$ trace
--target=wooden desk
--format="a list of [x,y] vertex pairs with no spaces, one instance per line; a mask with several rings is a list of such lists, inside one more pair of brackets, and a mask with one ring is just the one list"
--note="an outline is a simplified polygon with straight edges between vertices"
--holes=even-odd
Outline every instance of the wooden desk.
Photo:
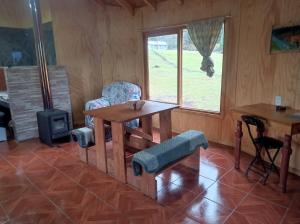
[[236,138],[235,149],[235,168],[239,169],[240,162],[241,142],[243,134],[242,130],[242,126],[241,115],[246,114],[251,115],[255,115],[263,118],[267,120],[270,128],[275,127],[278,125],[282,125],[286,127],[285,132],[284,141],[284,145],[281,151],[282,155],[281,159],[280,176],[280,185],[282,192],[286,192],[287,180],[289,164],[290,156],[292,152],[291,144],[292,136],[300,133],[300,117],[299,115],[300,111],[288,108],[286,111],[278,112],[274,105],[264,104],[253,104],[255,105],[250,105],[238,107],[232,109],[233,113],[237,115],[237,124],[235,134]]
[[94,116],[96,151],[97,168],[107,173],[107,164],[104,125],[104,121],[110,121],[112,129],[113,153],[114,158],[113,163],[115,174],[115,178],[121,182],[126,183],[125,151],[124,146],[125,141],[124,136],[124,123],[131,120],[139,118],[142,122],[142,129],[144,133],[152,136],[152,115],[159,113],[160,127],[160,137],[162,141],[172,137],[171,118],[171,110],[179,107],[178,105],[156,102],[150,101],[146,101],[145,106],[139,111],[130,110],[126,104],[121,104],[108,107],[85,111],[85,115]]

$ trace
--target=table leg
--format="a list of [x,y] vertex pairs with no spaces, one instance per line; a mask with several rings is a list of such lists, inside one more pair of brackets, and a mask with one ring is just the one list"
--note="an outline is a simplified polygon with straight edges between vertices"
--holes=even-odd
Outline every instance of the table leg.
[[160,129],[160,140],[161,142],[170,138],[172,138],[172,134],[171,119],[171,111],[169,110],[165,111],[163,111],[159,113]]
[[143,132],[152,136],[152,116],[147,116],[142,118],[141,117],[142,124],[142,128]]
[[105,134],[104,123],[103,119],[94,117],[95,131],[95,142],[96,156],[96,160],[97,168],[102,171],[106,173],[107,173],[107,160],[106,153]]
[[289,135],[285,135],[284,141],[284,145],[281,151],[282,154],[280,172],[280,185],[279,185],[283,193],[286,193],[287,181],[289,165],[290,156],[292,152],[291,145],[292,137]]
[[240,162],[241,146],[241,142],[243,134],[242,129],[242,121],[238,120],[237,123],[235,134],[236,141],[235,144],[235,169],[239,169],[240,167]]
[[114,168],[115,178],[121,182],[126,183],[126,171],[124,143],[124,128],[123,123],[115,122],[111,122],[112,130],[113,151],[113,164]]

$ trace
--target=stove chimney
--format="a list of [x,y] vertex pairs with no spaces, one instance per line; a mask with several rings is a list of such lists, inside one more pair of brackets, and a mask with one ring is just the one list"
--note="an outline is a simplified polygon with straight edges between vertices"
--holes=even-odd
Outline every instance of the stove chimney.
[[44,109],[53,109],[53,104],[49,79],[47,64],[46,56],[44,47],[43,38],[42,22],[41,15],[39,0],[27,0],[29,1],[29,5],[31,9],[33,20],[33,28],[35,41],[36,55],[37,62],[39,69],[40,79],[42,94],[43,99]]

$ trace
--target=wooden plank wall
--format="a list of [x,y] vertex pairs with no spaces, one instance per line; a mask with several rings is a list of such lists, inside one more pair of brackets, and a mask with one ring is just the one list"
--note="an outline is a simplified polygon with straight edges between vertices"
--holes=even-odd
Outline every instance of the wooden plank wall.
[[101,51],[101,58],[103,85],[110,83],[117,80],[125,80],[142,85],[143,63],[144,62],[137,57],[142,57],[142,37],[141,32],[136,31],[141,28],[141,11],[138,11],[136,16],[128,16],[128,12],[117,7],[106,7],[105,11],[101,8],[97,14],[98,28],[100,32],[99,42]]
[[[1,0],[0,9],[0,27],[21,28],[28,28],[33,26],[33,24],[31,12],[29,6],[28,1],[20,0]],[[41,9],[42,13],[42,19],[43,23],[51,21],[51,13],[49,5],[49,0],[40,0]]]
[[72,107],[74,120],[77,125],[83,124],[84,120],[83,112],[85,102],[92,99],[99,98],[102,87],[102,77],[101,73],[102,67],[100,60],[102,49],[100,49],[100,36],[99,32],[103,32],[97,27],[96,13],[102,13],[97,11],[97,8],[102,9],[92,0],[51,0],[50,3],[54,34],[56,52],[57,60],[57,64],[65,65],[69,75],[70,90]]
[[7,0],[2,0],[0,6],[0,27],[22,28],[27,28],[33,25],[32,20],[30,9],[28,5],[26,5],[26,1],[20,0],[13,0],[15,1]]

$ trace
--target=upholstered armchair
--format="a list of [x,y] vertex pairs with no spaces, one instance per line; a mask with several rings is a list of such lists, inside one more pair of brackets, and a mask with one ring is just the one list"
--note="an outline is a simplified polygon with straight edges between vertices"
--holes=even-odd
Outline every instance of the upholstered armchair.
[[[85,110],[89,110],[94,109],[105,107],[117,104],[125,103],[129,100],[135,100],[133,99],[139,100],[141,97],[141,88],[135,84],[123,81],[117,81],[105,86],[102,91],[102,95],[100,98],[93,100],[87,102],[85,106]],[[94,127],[93,117],[89,116],[85,116],[85,125],[90,128]],[[135,128],[139,126],[139,120],[137,119],[126,123],[125,125],[132,128]],[[109,140],[111,138],[111,134],[107,130],[106,132],[106,140]]]

